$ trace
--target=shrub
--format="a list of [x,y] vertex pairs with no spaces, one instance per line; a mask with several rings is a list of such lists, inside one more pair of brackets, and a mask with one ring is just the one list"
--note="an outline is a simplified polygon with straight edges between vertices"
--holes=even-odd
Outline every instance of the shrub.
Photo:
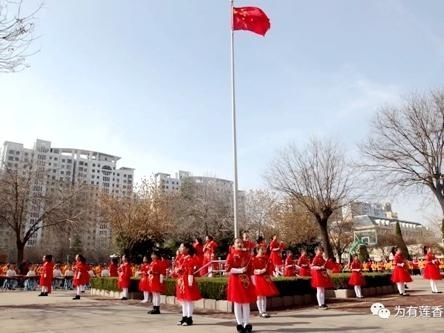
[[[280,277],[273,279],[281,296],[288,296],[310,294],[314,294],[316,290],[311,287],[311,278],[294,278]],[[226,299],[226,295],[227,277],[216,277],[214,278],[196,278],[203,298],[221,300]],[[391,274],[387,273],[364,273],[367,287],[371,287],[391,285],[392,283],[390,279]],[[118,291],[117,282],[117,278],[93,278],[91,281],[92,288],[114,291]],[[352,287],[347,284],[351,273],[339,273],[330,275],[336,289],[349,289]],[[166,279],[165,284],[165,295],[170,296],[175,296],[175,280],[171,279]],[[132,279],[129,290],[131,292],[138,292],[138,287],[139,279]]]

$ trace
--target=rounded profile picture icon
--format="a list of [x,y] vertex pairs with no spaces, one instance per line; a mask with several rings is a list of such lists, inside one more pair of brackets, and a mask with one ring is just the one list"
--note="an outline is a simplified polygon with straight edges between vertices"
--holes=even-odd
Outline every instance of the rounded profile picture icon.
[[390,310],[386,308],[385,308],[378,310],[378,314],[379,318],[384,319],[389,319],[391,314]]
[[381,303],[375,303],[371,305],[370,309],[372,314],[376,316],[377,315],[378,315],[379,310],[383,309],[386,307]]

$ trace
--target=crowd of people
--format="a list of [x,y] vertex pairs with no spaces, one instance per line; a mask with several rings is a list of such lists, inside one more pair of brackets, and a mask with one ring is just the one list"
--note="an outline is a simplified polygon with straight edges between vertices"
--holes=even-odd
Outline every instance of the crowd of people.
[[193,324],[194,301],[201,299],[201,295],[196,277],[213,275],[221,272],[228,277],[227,300],[233,302],[237,332],[252,332],[250,321],[250,304],[255,302],[261,318],[268,318],[267,307],[267,298],[278,295],[278,291],[271,277],[276,276],[299,277],[311,277],[311,286],[316,289],[316,296],[319,309],[326,309],[325,290],[334,287],[330,273],[351,272],[348,282],[354,289],[357,298],[363,298],[361,287],[366,284],[364,272],[379,272],[388,271],[392,272],[392,280],[397,286],[400,295],[407,296],[406,284],[412,281],[411,274],[423,274],[424,279],[428,279],[433,293],[440,293],[436,282],[441,279],[441,272],[444,262],[436,258],[430,247],[423,258],[408,261],[403,256],[400,249],[396,250],[391,261],[371,261],[361,262],[356,254],[346,265],[341,265],[332,258],[326,258],[322,247],[317,247],[312,259],[303,248],[297,257],[274,235],[268,243],[261,237],[255,241],[250,240],[248,233],[244,233],[242,237],[235,239],[224,261],[216,257],[217,243],[211,236],[207,236],[204,242],[197,238],[193,244],[183,242],[177,251],[176,256],[170,260],[161,256],[156,250],[152,252],[150,258],[144,256],[142,265],[133,265],[125,255],[120,258],[112,257],[109,263],[98,265],[88,265],[85,256],[78,254],[73,265],[54,264],[52,255],[44,255],[42,264],[36,265],[25,263],[16,268],[12,263],[0,268],[8,280],[18,282],[15,278],[20,275],[24,277],[25,290],[34,290],[30,282],[38,280],[41,291],[39,296],[49,296],[53,287],[61,287],[55,283],[62,280],[70,281],[70,288],[75,288],[76,293],[72,300],[80,300],[81,294],[87,288],[90,278],[95,276],[106,277],[117,277],[118,286],[122,291],[121,299],[127,301],[131,278],[140,277],[139,289],[144,295],[142,303],[147,303],[151,294],[153,307],[149,314],[160,314],[160,296],[165,290],[165,277],[176,278],[176,298],[182,305],[182,317],[177,325],[188,326]]

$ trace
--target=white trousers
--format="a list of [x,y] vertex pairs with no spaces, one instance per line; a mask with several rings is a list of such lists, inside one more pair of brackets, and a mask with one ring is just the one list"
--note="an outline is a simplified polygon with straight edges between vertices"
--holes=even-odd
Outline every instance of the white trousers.
[[[153,306],[160,306],[160,293],[152,293],[152,300]],[[191,309],[191,315],[189,316],[192,316],[192,311]],[[190,304],[193,305],[193,303]]]
[[81,295],[81,286],[77,286],[76,289],[76,295],[79,296]]
[[325,288],[319,287],[317,287],[317,291],[316,298],[317,296],[318,305],[321,306],[325,304]]
[[[194,303],[190,301],[183,301],[182,304],[182,313],[183,317],[192,317],[194,308]],[[153,295],[153,306],[154,304],[154,293]],[[160,293],[159,295],[159,304],[160,302]]]
[[432,291],[433,292],[437,293],[439,291],[437,285],[436,280],[430,280],[430,283]]
[[400,282],[396,283],[398,290],[400,294],[404,294],[405,292],[405,286],[404,282]]
[[128,298],[128,288],[122,288],[122,297]]
[[362,293],[361,286],[354,286],[354,290],[357,298],[358,296],[359,298],[362,297]]
[[242,325],[245,326],[249,323],[250,311],[250,304],[248,303],[243,304],[234,302],[234,311],[236,320],[238,325]]
[[258,296],[257,298],[257,302],[256,302],[258,310],[260,314],[266,313],[267,299],[267,297],[263,296]]

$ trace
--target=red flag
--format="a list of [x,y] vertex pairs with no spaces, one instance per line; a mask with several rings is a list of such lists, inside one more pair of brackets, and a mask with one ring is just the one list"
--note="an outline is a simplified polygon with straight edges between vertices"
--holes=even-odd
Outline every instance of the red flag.
[[269,19],[265,13],[261,9],[257,7],[233,7],[233,30],[246,30],[251,31],[260,35],[264,36],[270,28],[270,23]]

